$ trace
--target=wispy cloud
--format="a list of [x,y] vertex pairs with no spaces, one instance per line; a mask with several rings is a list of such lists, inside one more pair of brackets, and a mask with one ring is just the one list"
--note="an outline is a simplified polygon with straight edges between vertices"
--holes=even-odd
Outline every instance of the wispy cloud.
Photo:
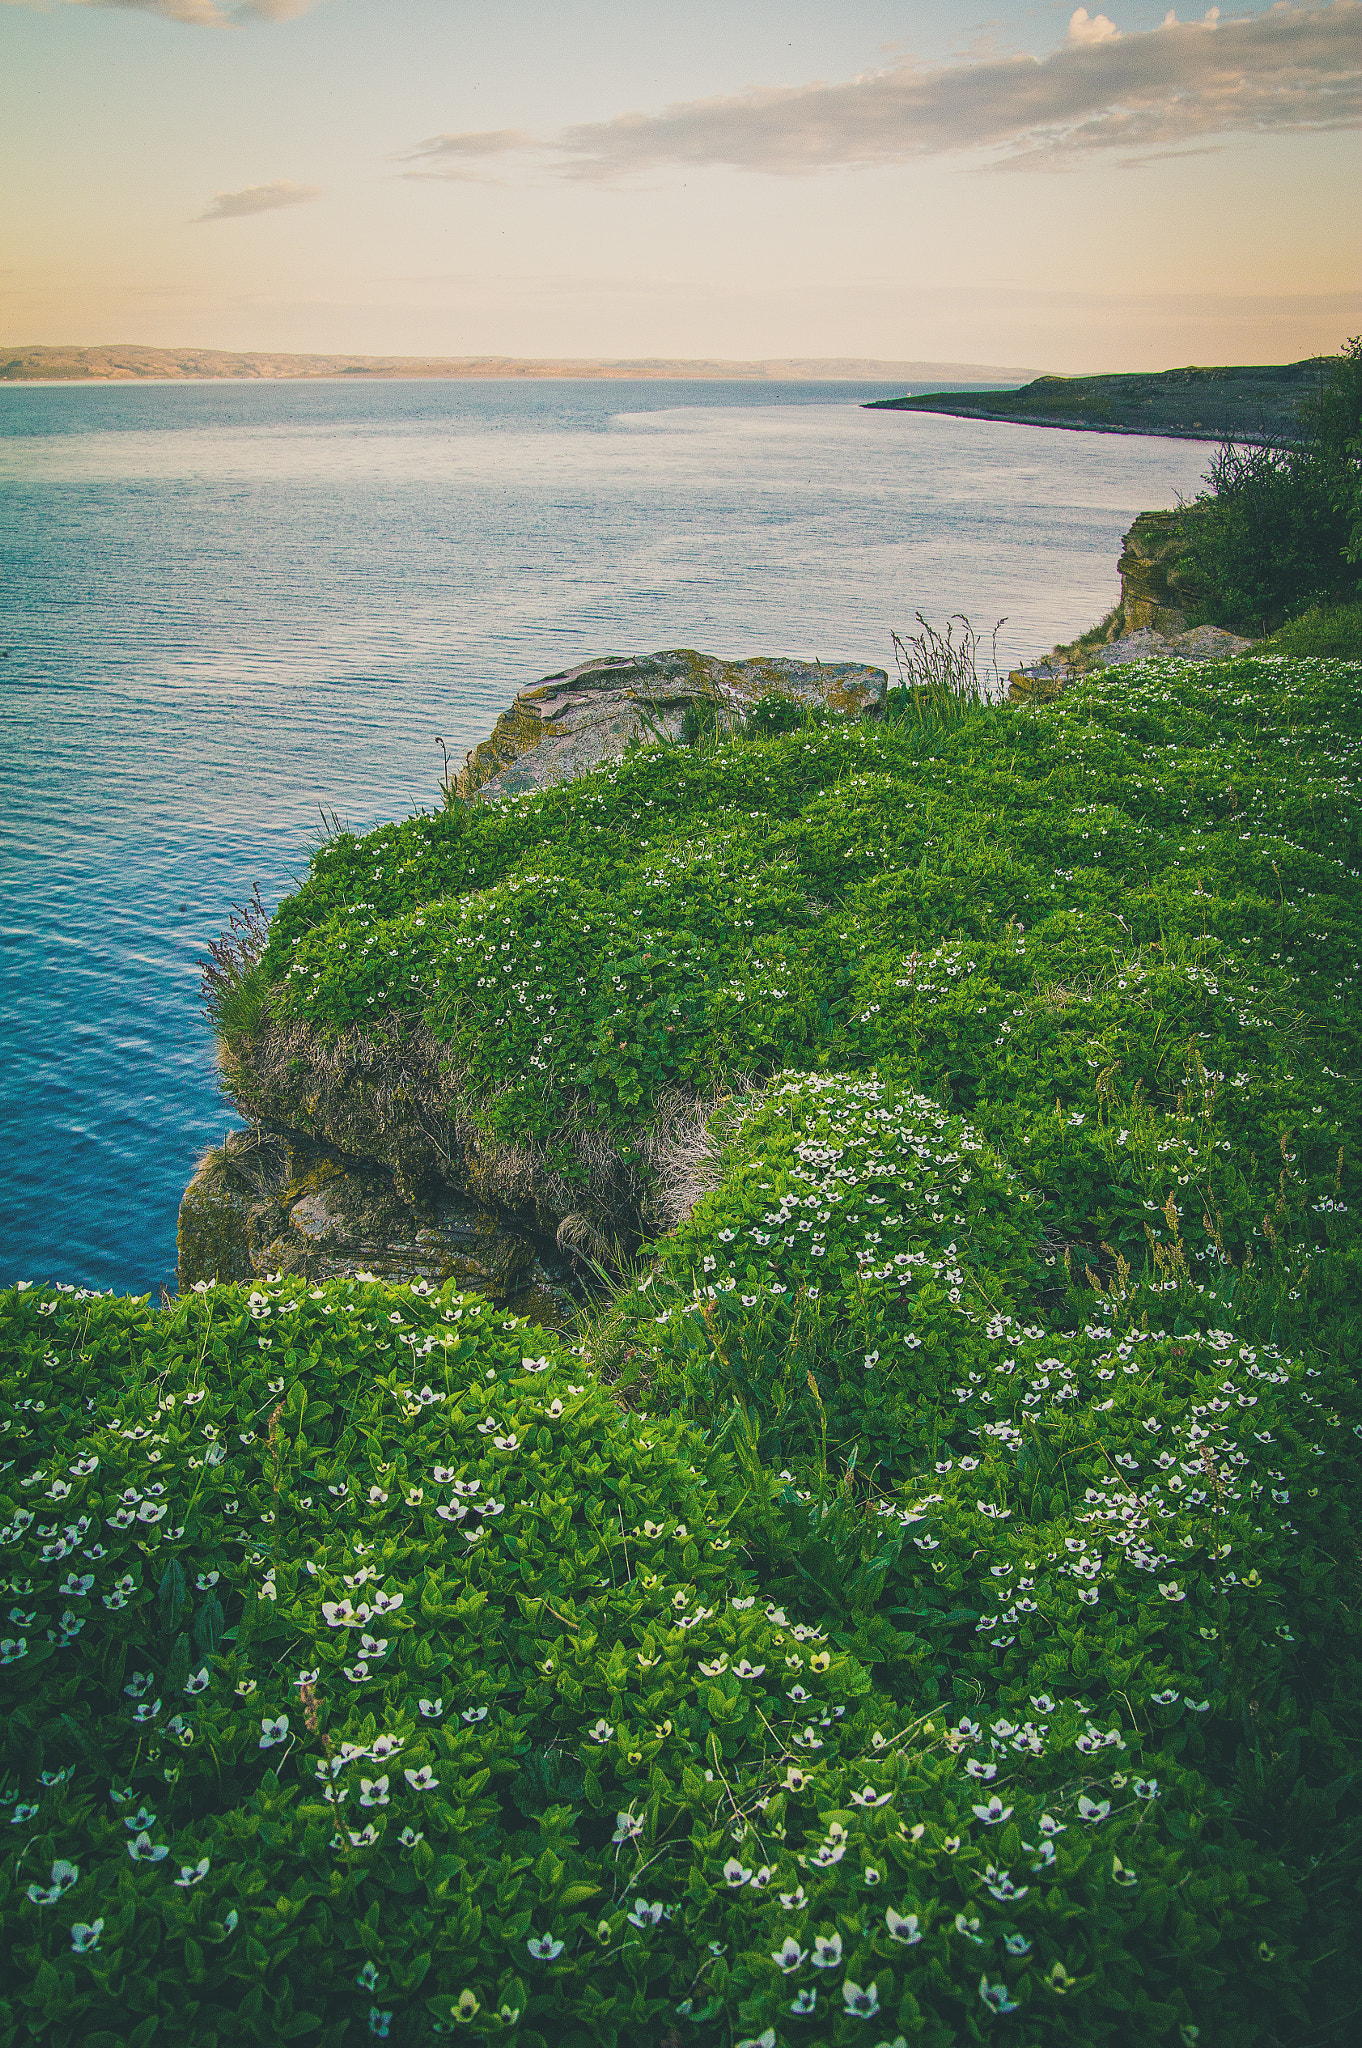
[[[1075,9],[1064,42],[1043,58],[984,50],[968,61],[928,66],[909,59],[853,80],[679,103],[654,114],[634,113],[568,128],[554,140],[557,173],[595,181],[670,167],[728,166],[787,176],[843,166],[883,166],[946,153],[987,150],[998,163],[1056,166],[1102,150],[1136,154],[1193,147],[1232,132],[1342,129],[1362,122],[1362,0],[1301,7],[1282,0],[1260,14],[1222,21],[1218,7],[1197,23],[1179,23],[1172,9],[1156,30],[1123,35],[1104,13]],[[442,134],[419,145],[412,160],[437,170],[536,145],[508,130],[491,137]]]
[[312,201],[321,196],[321,188],[288,180],[278,180],[266,184],[250,186],[237,191],[216,193],[203,214],[195,218],[198,223],[250,216]]
[[480,167],[492,159],[542,149],[543,145],[528,131],[512,129],[435,135],[420,144],[411,159],[417,167],[403,173],[405,177],[453,180],[469,182],[493,182]]
[[[279,22],[291,20],[309,11],[323,0],[225,0],[221,7],[215,0],[55,0],[55,3],[115,10],[142,12],[185,25],[217,28],[244,25],[252,21]],[[30,6],[45,12],[54,0],[3,0],[3,4]]]

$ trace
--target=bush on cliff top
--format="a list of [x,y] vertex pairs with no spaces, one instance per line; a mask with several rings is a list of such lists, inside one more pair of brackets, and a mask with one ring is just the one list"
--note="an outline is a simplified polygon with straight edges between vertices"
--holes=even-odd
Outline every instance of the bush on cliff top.
[[[1322,369],[1317,391],[1300,406],[1300,435],[1289,442],[1257,447],[1224,443],[1216,452],[1194,515],[1185,521],[1187,552],[1182,578],[1192,599],[1192,618],[1266,631],[1315,607],[1355,603],[1362,590],[1362,339],[1359,335]],[[1305,646],[1299,652],[1333,651]]]

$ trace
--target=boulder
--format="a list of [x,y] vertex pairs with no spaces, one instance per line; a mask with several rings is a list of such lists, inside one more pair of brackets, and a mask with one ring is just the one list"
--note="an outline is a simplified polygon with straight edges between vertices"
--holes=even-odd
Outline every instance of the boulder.
[[1043,701],[1059,694],[1068,683],[1091,671],[1141,662],[1156,656],[1169,656],[1193,663],[1223,660],[1251,651],[1254,641],[1218,627],[1205,625],[1169,637],[1145,627],[1104,644],[1089,652],[1083,665],[1054,656],[1010,673],[1008,696],[1012,702]]
[[460,796],[489,798],[569,780],[605,762],[620,759],[631,745],[680,738],[687,709],[703,708],[720,727],[739,725],[762,695],[776,695],[850,716],[882,709],[887,693],[887,672],[859,664],[799,661],[781,657],[727,661],[681,648],[645,656],[597,658],[554,675],[519,693],[510,709],[501,715],[490,738],[471,750],[455,784]]
[[1184,660],[1195,661],[1223,660],[1249,652],[1255,644],[1254,639],[1207,623],[1175,636],[1170,645],[1170,651]]

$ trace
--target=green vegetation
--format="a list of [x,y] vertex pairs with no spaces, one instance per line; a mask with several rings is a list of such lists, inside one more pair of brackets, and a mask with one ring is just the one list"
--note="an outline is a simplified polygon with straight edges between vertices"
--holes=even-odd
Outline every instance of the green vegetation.
[[[1143,1252],[1151,1210],[1136,1157],[1198,1175],[1187,1227],[1198,1260],[1217,1255],[1202,1219],[1208,1201],[1228,1255],[1238,1262],[1279,1188],[1282,1136],[1293,1133],[1292,1174],[1314,1201],[1338,1171],[1338,1147],[1358,1119],[1357,708],[1352,666],[1265,659],[1197,670],[1170,662],[1091,680],[1043,714],[976,704],[941,719],[924,696],[881,724],[836,721],[760,742],[644,749],[610,771],[498,805],[460,806],[323,847],[303,888],[276,912],[263,962],[275,1024],[324,1040],[355,1028],[428,1029],[447,1052],[468,1112],[489,1144],[555,1146],[584,1119],[628,1150],[670,1090],[709,1094],[733,1075],[792,1065],[815,1071],[871,1068],[962,1110],[1038,1187],[1050,1233],[1101,1265],[1103,1239],[1126,1259]],[[1344,1156],[1341,1199],[1358,1195],[1358,1163]]]
[[[238,935],[219,960],[238,1071],[363,1038],[377,1063],[429,1043],[479,1144],[578,1171],[585,1128],[634,1175],[598,1223],[621,1243],[620,1284],[569,1346],[468,1295],[355,1281],[208,1287],[169,1309],[49,1287],[0,1294],[0,1505],[9,1854],[0,1871],[0,2048],[466,2037],[536,2048],[794,2048],[794,2043],[1203,2048],[1349,2038],[1362,1849],[1358,1343],[1359,817],[1362,664],[1261,656],[1202,669],[1164,661],[1086,681],[1043,710],[984,703],[911,675],[881,722],[799,720],[768,706],[745,734],[644,749],[577,783],[331,840],[257,949]],[[643,1245],[639,1186],[681,1220]]]
[[1298,406],[1319,388],[1319,358],[1286,365],[1187,367],[1160,372],[1075,376],[1044,375],[1019,388],[928,393],[870,402],[865,409],[930,412],[1093,431],[1140,433],[1200,439],[1275,443],[1296,433]]
[[1277,630],[1268,643],[1269,650],[1296,657],[1323,659],[1339,657],[1357,659],[1362,658],[1362,601],[1353,604],[1311,609]]

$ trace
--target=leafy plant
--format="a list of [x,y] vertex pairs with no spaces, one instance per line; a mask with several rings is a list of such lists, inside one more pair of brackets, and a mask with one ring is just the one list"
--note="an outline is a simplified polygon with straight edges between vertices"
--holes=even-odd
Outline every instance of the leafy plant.
[[[867,2016],[946,2044],[1010,2010],[1025,2042],[1155,2041],[1180,2024],[1216,2040],[1268,2040],[1290,2016],[1331,2010],[1312,1965],[1339,1927],[1311,1853],[1325,1824],[1346,1875],[1336,1737],[1316,1707],[1344,1654],[1334,1557],[1349,1516],[1351,1383],[1218,1334],[1186,1343],[1132,1327],[1115,1306],[1075,1343],[1000,1316],[987,1330],[988,1362],[952,1387],[935,1459],[873,1497],[882,1593],[799,1574],[800,1521],[830,1496],[672,1420],[621,1413],[580,1358],[470,1297],[350,1281],[309,1288],[208,1289],[159,1316],[145,1303],[46,1288],[0,1295],[8,1469],[1,1540],[19,1617],[1,1649],[12,1694],[6,1746],[14,1852],[0,1899],[5,2041],[421,2039],[452,2030],[540,2045],[749,2035],[859,2042]],[[872,1681],[873,1627],[896,1645],[890,1691]],[[899,1374],[905,1408],[941,1401]],[[1255,1718],[1245,1747],[1234,1718],[1247,1691]]]
[[1192,517],[1185,522],[1187,558],[1182,580],[1192,599],[1194,622],[1205,619],[1266,631],[1314,607],[1348,603],[1359,594],[1359,543],[1362,539],[1362,338],[1356,338],[1322,368],[1319,389],[1301,408],[1300,437],[1255,448],[1224,443],[1217,450]]

